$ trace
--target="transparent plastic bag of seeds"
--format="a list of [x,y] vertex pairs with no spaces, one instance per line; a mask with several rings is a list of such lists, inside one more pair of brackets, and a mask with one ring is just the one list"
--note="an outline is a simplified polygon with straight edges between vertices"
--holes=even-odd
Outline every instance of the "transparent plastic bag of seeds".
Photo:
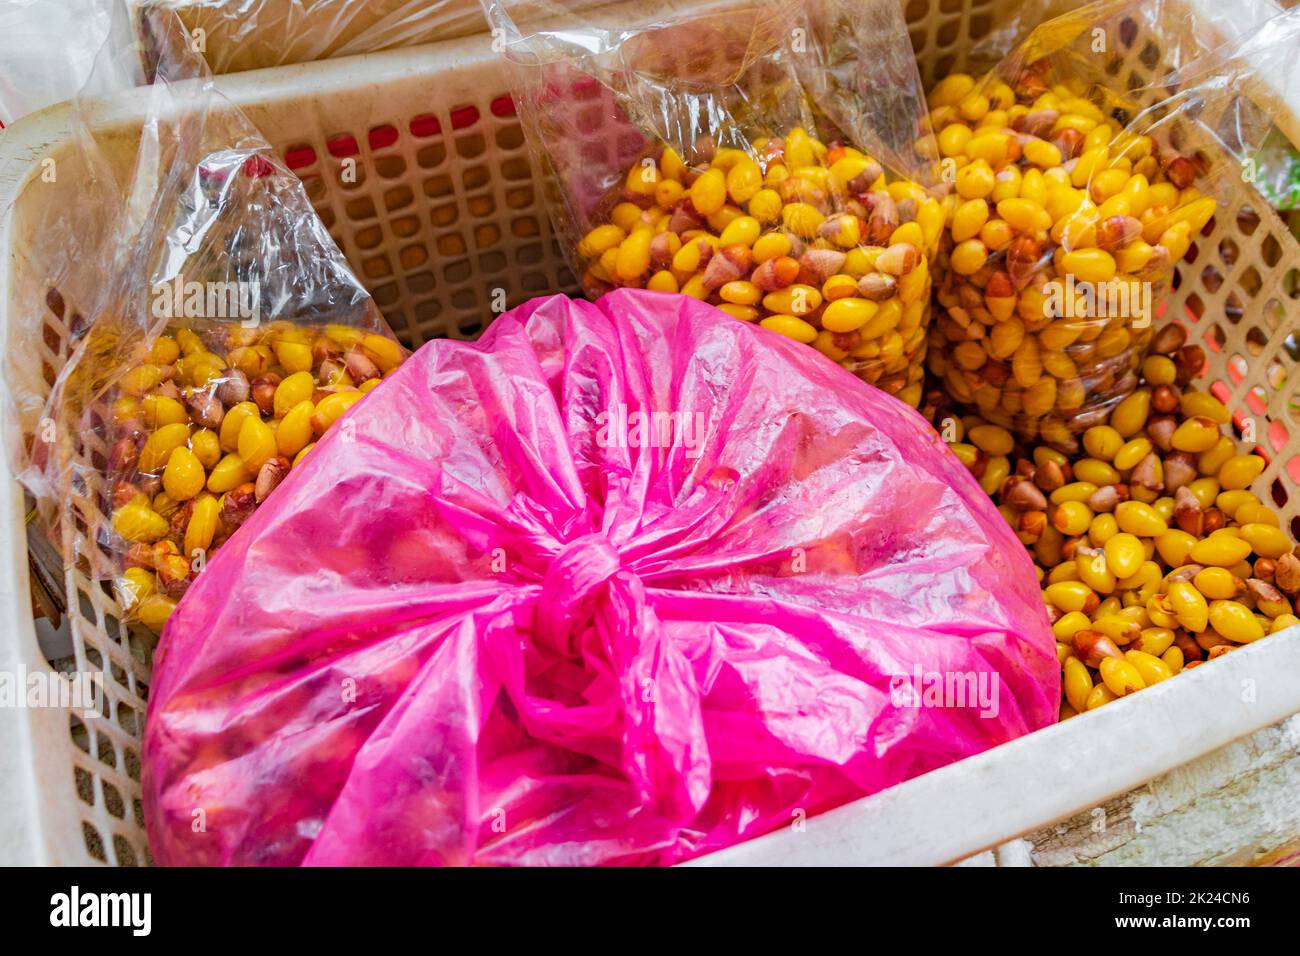
[[483,30],[483,16],[476,0],[133,0],[139,32],[147,52],[155,47],[155,34],[168,32],[175,16],[179,17],[214,73],[220,74],[369,53],[472,35]]
[[[114,578],[124,608],[158,631],[210,555],[277,486],[329,425],[401,362],[402,350],[313,210],[301,182],[275,158],[268,143],[237,109],[221,99],[177,20],[171,33],[160,35],[157,76],[150,86],[79,99],[68,149],[61,155],[58,181],[73,184],[79,201],[54,203],[23,268],[42,271],[43,279],[22,284],[36,292],[20,305],[18,320],[50,345],[49,311],[58,316],[61,367],[49,361],[38,378],[26,353],[8,356],[9,399],[26,431],[17,449],[20,475],[38,499],[53,540],[94,579]],[[133,62],[133,46],[109,43],[96,70]]]
[[1220,85],[1236,39],[1214,50],[1204,35],[1194,35],[1174,2],[1107,0],[1085,6],[1038,26],[993,72],[980,80],[959,73],[945,78],[930,91],[931,118],[942,171],[952,191],[946,198],[946,227],[937,261],[936,314],[931,327],[930,367],[952,397],[1029,440],[1037,436],[1064,448],[1138,386],[1137,371],[1160,316],[1173,271],[1240,179],[1241,165],[1215,126],[1235,96]]
[[851,4],[846,0],[716,2],[666,5],[652,13],[634,3],[588,10],[576,5],[483,0],[496,36],[513,69],[514,95],[532,151],[548,174],[552,218],[585,293],[593,297],[619,286],[688,295],[815,347],[862,378],[916,405],[920,397],[929,303],[929,257],[937,243],[943,215],[925,185],[933,181],[934,164],[915,149],[925,113],[902,13],[891,0]]

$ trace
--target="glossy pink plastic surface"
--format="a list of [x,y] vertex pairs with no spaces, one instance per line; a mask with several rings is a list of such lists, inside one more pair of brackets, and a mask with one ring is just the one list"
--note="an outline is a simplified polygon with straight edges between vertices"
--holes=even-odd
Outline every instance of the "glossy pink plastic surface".
[[146,732],[143,779],[151,849],[160,864],[668,864],[722,848],[991,747],[1056,720],[1060,686],[1054,646],[1030,559],[976,482],[917,413],[802,346],[685,297],[623,289],[593,304],[559,296],[534,300],[498,319],[479,342],[431,341],[342,419],[199,575],[168,624],[158,653]]

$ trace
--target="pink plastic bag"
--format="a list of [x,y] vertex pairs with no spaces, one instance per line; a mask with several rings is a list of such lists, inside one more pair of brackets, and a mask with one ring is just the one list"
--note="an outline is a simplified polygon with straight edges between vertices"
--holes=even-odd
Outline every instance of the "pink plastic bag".
[[1054,646],[1029,557],[984,493],[917,413],[810,350],[688,298],[625,289],[592,304],[558,297],[534,300],[495,321],[480,342],[431,341],[339,422],[200,574],[167,626],[158,654],[145,739],[144,788],[151,849],[161,864],[668,864],[716,850],[892,785],[1053,722],[1060,693]]

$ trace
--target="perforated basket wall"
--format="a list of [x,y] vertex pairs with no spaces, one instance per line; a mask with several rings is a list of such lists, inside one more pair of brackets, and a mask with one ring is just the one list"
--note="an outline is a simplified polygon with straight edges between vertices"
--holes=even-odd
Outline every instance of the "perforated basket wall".
[[[222,88],[256,123],[307,185],[312,202],[400,338],[412,348],[436,336],[475,337],[491,316],[534,295],[576,288],[545,214],[542,190],[506,89],[506,74],[484,36],[442,45],[226,77]],[[1300,247],[1275,214],[1241,184],[1189,253],[1166,308],[1207,345],[1211,386],[1244,420],[1251,416],[1270,464],[1255,489],[1272,497],[1292,523],[1300,512],[1300,438],[1300,378],[1292,374],[1300,351],[1293,330],[1300,329]],[[105,717],[91,720],[66,712],[60,736],[39,747],[38,761],[54,862],[148,863],[141,810],[139,741],[147,702],[153,639],[122,624],[119,608],[88,565],[66,570],[75,655],[61,667],[105,672]],[[49,271],[31,259],[44,204],[77,201],[78,172],[68,140],[66,112],[9,130],[0,147],[0,183],[16,183],[10,212],[9,287],[0,290],[12,313],[8,346],[39,356],[30,373],[48,386],[86,325],[71,294],[45,281]],[[909,0],[904,7],[926,81],[963,65],[963,51],[1018,5],[1012,0]],[[1160,69],[1146,38],[1134,33],[1116,54],[1117,83],[1152,78]],[[140,116],[117,117],[104,131],[127,142],[139,131]],[[37,181],[38,164],[49,157],[61,164],[57,184]],[[77,504],[85,522],[98,519],[93,487]],[[95,553],[83,526],[67,528],[89,554]],[[19,331],[37,323],[40,330],[31,340]],[[88,458],[105,450],[88,446]]]

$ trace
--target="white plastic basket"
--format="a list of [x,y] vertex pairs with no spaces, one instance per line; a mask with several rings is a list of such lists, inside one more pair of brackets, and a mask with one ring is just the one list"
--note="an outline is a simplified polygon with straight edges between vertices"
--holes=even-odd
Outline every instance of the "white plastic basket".
[[[500,289],[512,305],[530,296],[574,288],[543,209],[542,190],[506,93],[505,72],[486,35],[422,47],[225,76],[219,84],[302,176],[317,209],[398,335],[413,347],[434,336],[472,337],[480,332]],[[809,821],[805,830],[767,836],[710,859],[743,862],[951,862],[1069,816],[1300,711],[1300,633],[1299,629],[1258,643],[1166,684]],[[139,740],[147,698],[153,640],[123,626],[117,604],[80,568],[66,571],[75,670],[104,672],[105,716],[91,719],[64,708],[0,709],[0,851],[6,863],[148,863],[139,798]],[[1293,523],[1300,511],[1300,381],[1285,330],[1300,327],[1300,246],[1271,211],[1255,203],[1243,185],[1179,271],[1180,284],[1167,305],[1208,348],[1214,389],[1233,407],[1249,408],[1272,462],[1255,487]],[[5,346],[30,353],[32,382],[49,381],[65,359],[78,305],[65,290],[43,286],[48,270],[30,259],[47,204],[78,201],[78,171],[69,139],[70,109],[63,105],[25,119],[0,136],[0,305],[6,313]],[[15,482],[0,485],[0,670],[49,673],[38,647],[29,610],[22,494]],[[962,64],[963,51],[1017,5],[1013,0],[912,0],[905,6],[925,78]],[[132,142],[145,114],[144,94],[92,120],[103,142]],[[1141,60],[1146,38],[1136,38],[1124,66],[1140,76],[1151,75]],[[342,159],[356,157],[356,183],[342,175]],[[1133,746],[1135,726],[1162,729]],[[41,178],[48,159],[60,170],[54,183]]]

